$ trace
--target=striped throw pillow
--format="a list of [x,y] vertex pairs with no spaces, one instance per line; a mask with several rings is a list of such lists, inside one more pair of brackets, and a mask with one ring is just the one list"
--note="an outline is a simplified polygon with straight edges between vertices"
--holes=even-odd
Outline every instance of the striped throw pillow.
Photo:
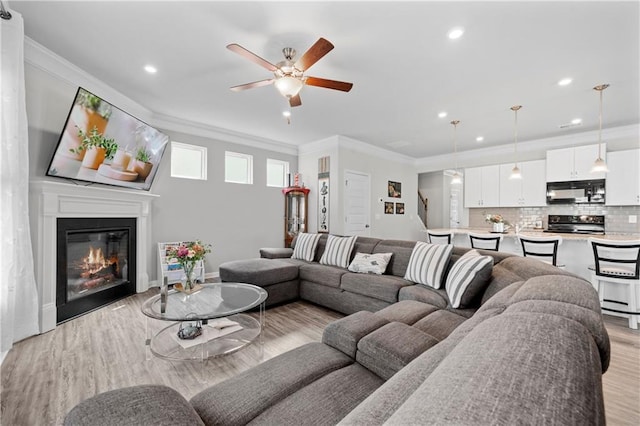
[[329,235],[325,249],[319,263],[324,265],[339,266],[337,267],[347,268],[349,264],[350,256],[356,241],[357,236],[343,237],[338,237],[333,235]]
[[437,289],[441,287],[442,279],[453,249],[453,245],[449,245],[431,244],[423,242],[417,242],[410,257],[404,279],[417,283],[427,285]]
[[318,242],[321,236],[320,234],[315,234],[299,233],[295,241],[295,245],[294,250],[292,256],[293,259],[305,260],[310,262],[314,260],[314,258]]
[[452,267],[447,277],[445,286],[447,294],[453,308],[465,307],[485,288],[489,281],[492,273],[493,263],[493,258],[490,256],[483,256],[476,250],[470,250],[458,259]]

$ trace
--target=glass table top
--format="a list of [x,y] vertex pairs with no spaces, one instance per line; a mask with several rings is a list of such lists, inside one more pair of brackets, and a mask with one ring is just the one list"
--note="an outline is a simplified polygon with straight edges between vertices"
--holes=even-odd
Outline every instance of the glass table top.
[[224,317],[249,310],[259,305],[265,301],[268,294],[264,289],[250,284],[240,283],[223,282],[223,283],[204,284],[201,289],[191,294],[187,294],[176,290],[170,290],[168,294],[165,312],[161,313],[161,295],[154,296],[144,302],[141,309],[144,314],[152,318],[170,321],[203,320]]

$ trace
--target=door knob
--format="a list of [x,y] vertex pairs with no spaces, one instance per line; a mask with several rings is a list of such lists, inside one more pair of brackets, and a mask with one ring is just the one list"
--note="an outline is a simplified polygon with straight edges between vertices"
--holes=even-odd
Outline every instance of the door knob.
[[371,226],[367,224],[366,223],[365,228],[369,228]]

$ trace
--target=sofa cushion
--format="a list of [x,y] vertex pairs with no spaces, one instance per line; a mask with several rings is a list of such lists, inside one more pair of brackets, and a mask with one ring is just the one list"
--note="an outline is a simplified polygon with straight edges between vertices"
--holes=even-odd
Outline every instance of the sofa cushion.
[[490,279],[493,266],[493,258],[489,256],[481,256],[477,250],[470,250],[457,260],[447,275],[445,287],[452,307],[457,308],[469,305],[476,296],[483,290],[484,290]]
[[321,234],[315,234],[299,233],[296,239],[295,246],[293,251],[292,258],[297,259],[309,261],[313,261],[315,256],[316,250]]
[[[359,364],[352,364],[338,370],[331,372],[293,393],[276,402],[252,421],[250,425],[335,425],[361,402],[384,383],[381,378]],[[228,425],[227,421],[218,424]]]
[[63,424],[70,426],[120,425],[157,425],[162,426],[185,425],[205,425],[194,409],[180,393],[168,387],[159,385],[141,385],[126,388],[118,389],[102,393],[84,401],[77,405],[67,414]]
[[416,328],[440,341],[445,339],[460,325],[467,320],[467,318],[454,312],[446,310],[438,309],[424,317],[412,325]]
[[323,254],[319,262],[321,264],[347,268],[350,260],[352,251],[357,237],[356,236],[346,237],[338,237],[330,234],[328,237],[326,246]]
[[415,245],[415,241],[393,240],[383,240],[377,244],[373,250],[373,253],[386,253],[390,252],[394,253],[387,268],[387,274],[389,274],[400,277],[404,277],[411,254]]
[[339,288],[342,276],[349,272],[345,269],[326,265],[321,265],[317,263],[309,263],[299,266],[299,273],[300,279],[331,287]]
[[436,290],[428,286],[419,284],[414,286],[403,287],[399,292],[398,297],[400,301],[405,300],[412,300],[432,305],[442,309],[446,308],[448,304],[448,299],[444,290]]
[[375,315],[384,319],[390,322],[399,322],[409,325],[413,324],[440,308],[432,305],[411,300],[406,300],[394,304],[376,312]]
[[386,319],[380,317],[369,311],[360,311],[332,322],[326,326],[323,333],[322,342],[339,350],[351,357],[355,359],[358,341],[366,335],[388,323]]
[[441,287],[442,283],[442,279],[452,251],[453,246],[449,245],[445,245],[431,244],[418,241],[415,245],[408,264],[404,278],[408,280],[416,283],[428,285],[437,289]]
[[240,374],[208,388],[194,396],[190,401],[196,411],[207,425],[219,424],[230,425],[245,425],[263,412],[292,394],[330,373],[341,369],[353,363],[351,358],[337,350],[318,342],[304,345],[266,361]]
[[386,301],[392,303],[397,302],[399,290],[404,287],[413,285],[413,283],[398,277],[385,275],[360,274],[352,273],[347,273],[342,275],[340,288],[346,291]]
[[374,274],[380,275],[385,273],[388,264],[393,254],[394,253],[375,253],[377,254],[362,253],[358,252],[352,261],[349,265],[348,270],[352,272]]
[[260,258],[276,259],[283,258],[291,258],[293,252],[293,248],[274,248],[269,247],[265,248],[259,248]]
[[269,259],[258,258],[225,262],[219,266],[220,279],[225,282],[237,282],[254,284],[262,287],[277,283],[295,280],[298,276],[298,267],[285,261],[277,259]]
[[358,362],[384,379],[387,380],[414,359],[425,351],[439,342],[438,340],[409,325],[397,322],[392,322],[376,330],[359,340],[356,358]]

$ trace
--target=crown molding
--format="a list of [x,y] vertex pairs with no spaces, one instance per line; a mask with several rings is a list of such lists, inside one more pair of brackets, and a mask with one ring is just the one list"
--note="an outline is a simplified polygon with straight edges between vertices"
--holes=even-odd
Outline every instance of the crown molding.
[[315,141],[303,144],[298,147],[298,155],[305,155],[309,154],[320,153],[332,150],[337,150],[339,147],[339,142],[338,137],[339,136],[335,135],[330,137]]
[[336,135],[331,137],[308,143],[299,146],[298,151],[299,155],[304,154],[308,154],[321,151],[325,151],[329,149],[345,149],[387,160],[393,161],[405,164],[414,165],[415,160],[408,156],[384,149],[356,139],[341,135]]
[[171,116],[160,114],[154,114],[150,124],[164,130],[174,131],[191,135],[205,137],[225,142],[234,143],[252,147],[286,154],[296,156],[298,152],[297,146],[273,140],[230,130]]
[[292,155],[297,155],[297,146],[269,139],[191,121],[171,116],[156,113],[124,95],[117,90],[30,38],[25,36],[25,52],[24,57],[26,63],[67,83],[73,87],[80,86],[102,97],[111,103],[146,122],[159,128],[219,140]]

